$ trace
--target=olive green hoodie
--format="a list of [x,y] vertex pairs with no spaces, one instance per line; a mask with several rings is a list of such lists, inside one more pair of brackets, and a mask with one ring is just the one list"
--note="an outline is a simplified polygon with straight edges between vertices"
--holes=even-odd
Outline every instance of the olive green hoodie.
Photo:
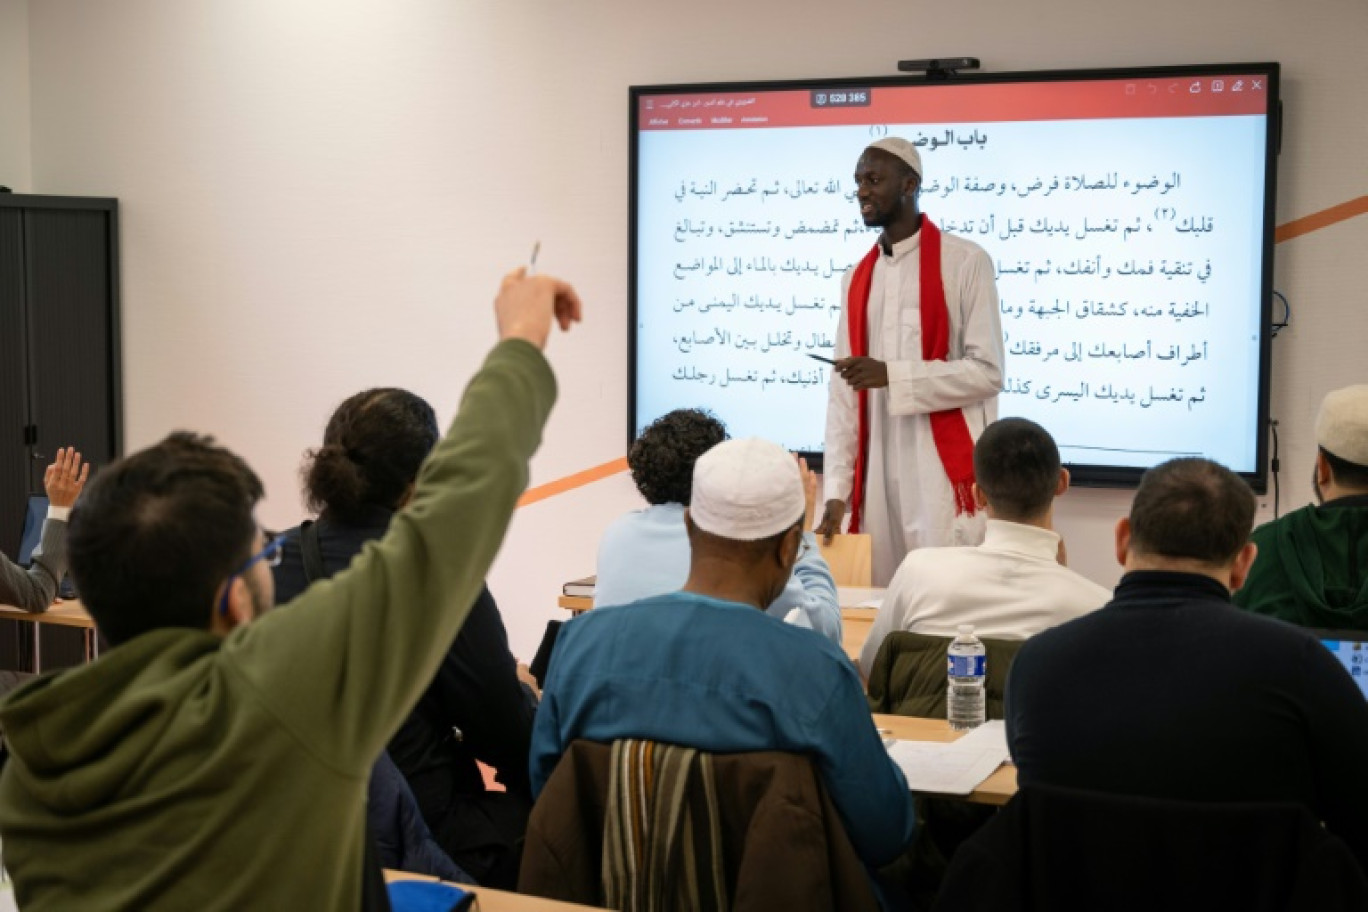
[[284,611],[274,611],[224,637],[187,629],[158,629],[112,649],[93,664],[37,679],[0,705],[0,723],[12,754],[0,780],[0,836],[20,906],[27,912],[50,910],[340,910],[357,908],[360,898],[367,779],[380,751],[423,692],[480,590],[527,478],[527,465],[555,396],[554,377],[540,352],[523,341],[497,345],[465,392],[459,415],[421,470],[412,503],[395,516],[384,539],[367,545],[348,570],[309,588]]
[[1319,506],[1307,506],[1255,529],[1251,539],[1259,548],[1245,585],[1233,595],[1234,604],[1253,612],[1272,616],[1303,626],[1315,628],[1368,630],[1368,496],[1355,495],[1336,499]]

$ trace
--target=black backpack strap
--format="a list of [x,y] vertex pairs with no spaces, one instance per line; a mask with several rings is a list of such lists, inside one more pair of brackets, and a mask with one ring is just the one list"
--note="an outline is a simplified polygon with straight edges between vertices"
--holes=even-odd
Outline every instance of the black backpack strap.
[[540,644],[529,667],[529,671],[537,682],[539,688],[544,688],[546,676],[549,670],[552,654],[563,622],[553,620],[548,622]]
[[312,583],[328,576],[324,566],[316,523],[311,520],[306,520],[300,526],[300,541],[304,572],[308,582]]

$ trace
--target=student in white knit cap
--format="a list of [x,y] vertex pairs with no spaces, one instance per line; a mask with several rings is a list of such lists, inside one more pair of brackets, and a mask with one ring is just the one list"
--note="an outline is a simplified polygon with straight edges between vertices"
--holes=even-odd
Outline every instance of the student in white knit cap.
[[539,794],[568,745],[577,738],[606,743],[623,738],[641,738],[715,752],[783,751],[810,754],[860,859],[874,867],[892,861],[912,839],[916,821],[905,779],[889,757],[874,726],[856,669],[841,649],[817,632],[785,623],[763,611],[785,586],[803,543],[804,489],[794,457],[776,444],[753,438],[721,442],[697,459],[686,522],[691,548],[691,570],[682,590],[618,606],[597,608],[567,623],[561,630],[533,730],[531,769],[534,796]]

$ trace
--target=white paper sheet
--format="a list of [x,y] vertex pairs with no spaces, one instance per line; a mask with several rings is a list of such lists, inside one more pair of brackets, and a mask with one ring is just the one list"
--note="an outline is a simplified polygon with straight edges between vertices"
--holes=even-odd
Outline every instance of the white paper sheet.
[[955,742],[895,741],[889,748],[889,754],[902,770],[911,791],[961,795],[967,795],[992,774],[1008,757],[1004,725],[1000,720],[985,723]]

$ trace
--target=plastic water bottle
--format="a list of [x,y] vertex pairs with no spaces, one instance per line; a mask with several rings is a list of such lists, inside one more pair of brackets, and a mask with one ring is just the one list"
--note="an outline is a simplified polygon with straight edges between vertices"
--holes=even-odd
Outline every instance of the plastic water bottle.
[[949,646],[947,657],[947,700],[948,720],[952,729],[965,730],[974,728],[982,724],[986,717],[985,692],[986,662],[986,650],[983,644],[974,634],[974,626],[965,624],[958,627],[958,635]]

